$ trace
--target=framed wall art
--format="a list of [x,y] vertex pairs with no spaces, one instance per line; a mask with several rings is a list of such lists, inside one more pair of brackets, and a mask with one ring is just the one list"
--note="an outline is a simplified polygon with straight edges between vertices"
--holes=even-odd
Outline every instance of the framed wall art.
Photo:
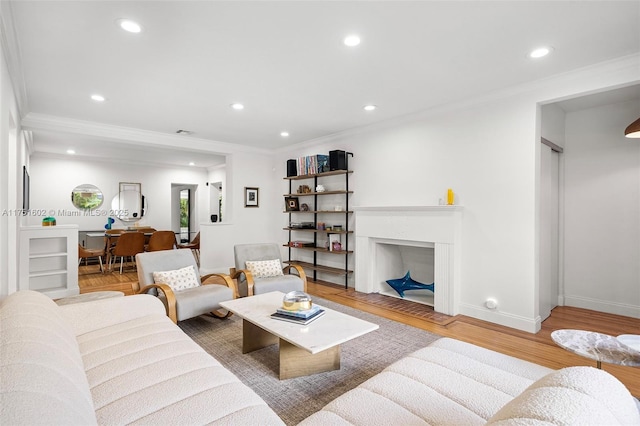
[[244,204],[245,207],[259,207],[259,188],[255,187],[245,187]]

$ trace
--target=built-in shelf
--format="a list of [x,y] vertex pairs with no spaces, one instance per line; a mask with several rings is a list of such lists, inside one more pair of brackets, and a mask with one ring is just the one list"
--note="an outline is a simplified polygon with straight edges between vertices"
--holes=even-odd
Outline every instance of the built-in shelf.
[[49,271],[45,271],[30,273],[29,276],[31,278],[36,277],[51,276],[56,275],[67,274],[68,270],[47,270]]
[[57,226],[29,226],[20,228],[20,275],[18,287],[21,290],[33,290],[41,292],[54,299],[75,295],[79,294],[78,281],[78,262],[77,258],[78,242],[78,227],[74,225],[59,225]]
[[35,254],[30,254],[29,257],[31,259],[43,258],[58,257],[62,257],[67,256],[67,252],[51,252],[53,253]]

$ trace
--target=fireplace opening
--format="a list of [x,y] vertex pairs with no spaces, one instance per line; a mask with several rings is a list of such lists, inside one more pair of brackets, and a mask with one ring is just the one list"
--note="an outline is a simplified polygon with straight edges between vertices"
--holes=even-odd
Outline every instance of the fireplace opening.
[[[403,298],[385,281],[404,277],[408,271],[413,280],[426,284],[434,283],[435,257],[434,244],[422,242],[403,242],[403,244],[383,242],[376,242],[375,247],[376,271],[375,275],[376,279],[377,292],[385,295],[428,305],[434,307],[434,292],[426,289],[412,290],[406,290]],[[434,291],[438,291],[436,282]]]

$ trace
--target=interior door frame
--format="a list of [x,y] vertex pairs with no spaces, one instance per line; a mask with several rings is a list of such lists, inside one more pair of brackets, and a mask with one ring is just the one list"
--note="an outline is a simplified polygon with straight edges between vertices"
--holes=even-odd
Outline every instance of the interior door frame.
[[[542,159],[544,155],[541,151],[541,200],[540,223],[540,238],[541,244],[540,251],[541,261],[539,275],[540,282],[538,303],[540,316],[543,321],[554,307],[564,305],[563,264],[563,198],[563,165],[562,158],[563,148],[545,138],[541,138],[541,143],[550,149],[550,154],[558,156],[552,159],[552,163],[547,165],[555,168],[553,175],[548,177],[556,180],[550,184],[554,186],[554,192],[550,195],[556,198],[552,205],[553,211],[557,216],[555,222],[551,221],[544,223],[545,218],[543,210],[548,204],[544,202],[547,187],[543,185],[543,170]],[[556,245],[550,253],[546,253],[548,262],[544,263],[543,250],[549,249],[541,246],[543,241]],[[543,278],[547,272],[556,276],[549,275],[549,282],[543,283]],[[550,232],[546,239],[542,234],[546,231]],[[543,284],[549,285],[548,289],[544,288]],[[550,271],[543,271],[546,266]],[[543,300],[546,295],[547,300]]]

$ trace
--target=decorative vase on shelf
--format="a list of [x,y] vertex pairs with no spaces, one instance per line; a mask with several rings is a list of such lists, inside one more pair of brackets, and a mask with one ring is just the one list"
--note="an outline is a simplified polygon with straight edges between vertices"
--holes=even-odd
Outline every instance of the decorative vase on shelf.
[[44,217],[42,221],[42,226],[56,226],[56,219],[53,217]]

